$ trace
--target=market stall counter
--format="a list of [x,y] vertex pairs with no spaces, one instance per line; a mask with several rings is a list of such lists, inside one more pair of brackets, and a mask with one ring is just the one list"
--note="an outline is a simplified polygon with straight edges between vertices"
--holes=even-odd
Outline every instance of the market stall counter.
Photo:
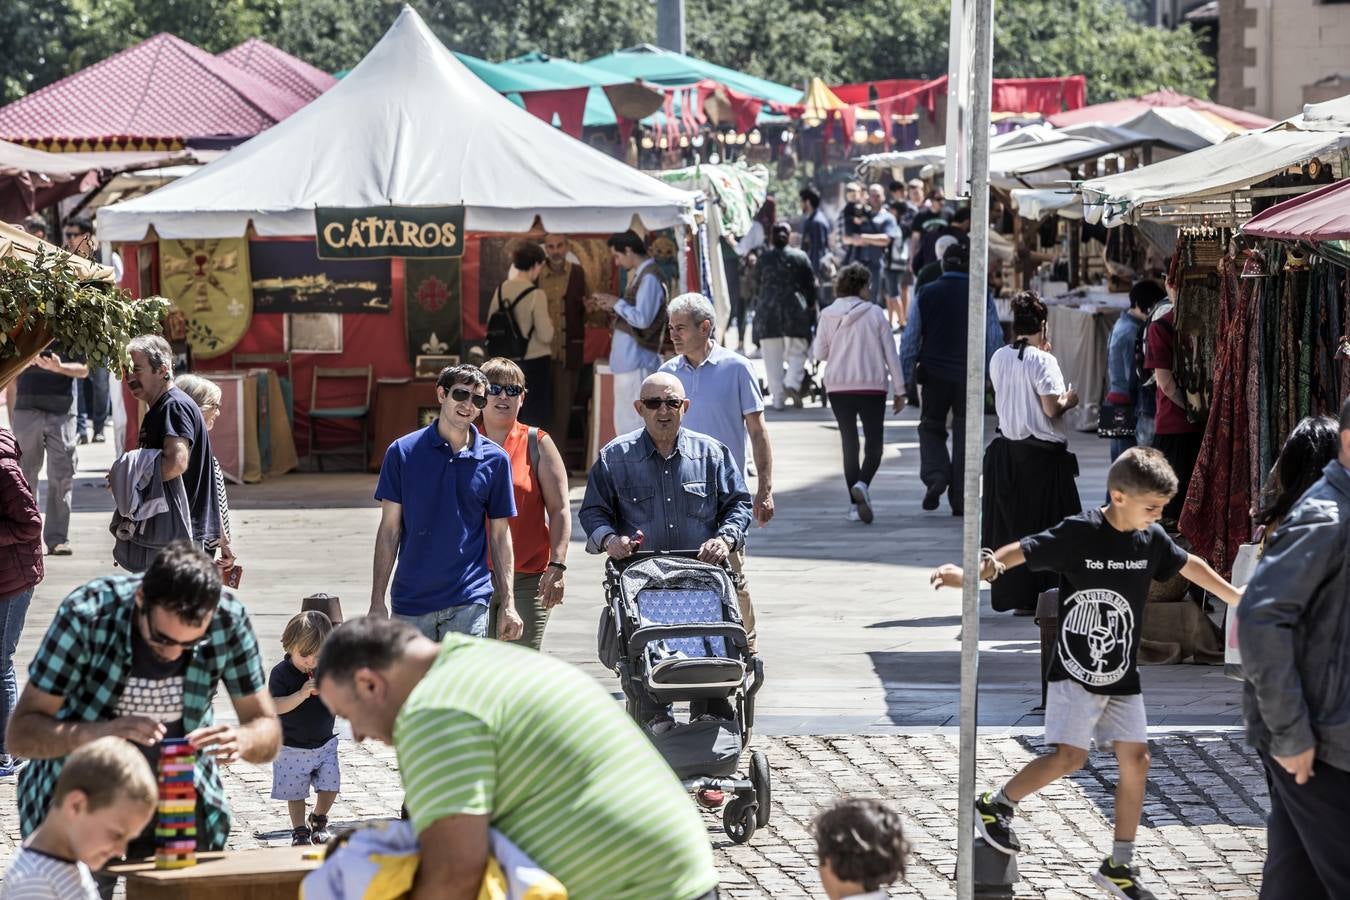
[[198,865],[177,869],[156,869],[153,861],[127,863],[110,867],[108,871],[125,877],[127,900],[296,900],[303,878],[321,864],[322,848],[309,847],[282,847],[235,851],[198,853]]
[[380,471],[387,449],[397,439],[429,424],[440,413],[436,392],[436,380],[432,378],[382,378],[377,380],[373,411],[372,444],[368,468],[372,473]]
[[1097,427],[1101,401],[1107,384],[1107,351],[1111,331],[1121,312],[1129,307],[1128,293],[1110,293],[1104,285],[1086,287],[1070,292],[1064,283],[1052,283],[1046,286],[1045,299],[1048,309],[1048,328],[1054,355],[1059,362],[1066,382],[1076,388],[1081,399],[1080,405],[1064,414],[1065,427],[1078,431],[1092,431]]

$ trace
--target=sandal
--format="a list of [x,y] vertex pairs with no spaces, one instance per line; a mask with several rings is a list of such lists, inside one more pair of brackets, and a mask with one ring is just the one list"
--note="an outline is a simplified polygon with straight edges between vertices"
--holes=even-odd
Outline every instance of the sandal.
[[302,825],[294,828],[292,832],[292,846],[310,845],[312,843],[311,836],[311,831],[309,827]]
[[324,844],[328,842],[331,836],[328,830],[328,817],[315,814],[310,814],[308,818],[308,822],[311,833],[311,839],[313,844]]

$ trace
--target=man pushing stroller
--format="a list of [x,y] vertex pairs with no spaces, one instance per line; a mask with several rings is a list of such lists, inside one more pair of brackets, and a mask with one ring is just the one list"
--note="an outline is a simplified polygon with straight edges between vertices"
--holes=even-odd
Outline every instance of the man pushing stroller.
[[[641,550],[656,551],[697,550],[700,561],[720,564],[743,545],[751,519],[752,501],[730,451],[718,441],[680,426],[690,403],[678,378],[663,372],[648,377],[635,404],[645,428],[621,435],[604,447],[590,473],[579,520],[586,533],[588,553],[605,553],[618,562]],[[643,711],[642,723],[658,734],[670,719],[668,706]]]

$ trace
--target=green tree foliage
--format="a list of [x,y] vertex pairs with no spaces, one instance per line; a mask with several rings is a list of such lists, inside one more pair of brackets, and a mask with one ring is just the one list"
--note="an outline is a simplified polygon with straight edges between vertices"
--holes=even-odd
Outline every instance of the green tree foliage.
[[[258,35],[330,72],[354,66],[397,16],[402,0],[3,0],[0,4],[0,100],[8,101],[160,31],[170,31],[215,53]],[[947,62],[948,6],[946,0],[736,0],[686,0],[689,52],[720,64],[787,84],[801,85],[813,74],[834,82],[943,75]],[[1204,97],[1212,85],[1212,66],[1188,27],[1169,32],[1137,24],[1121,0],[1003,0],[997,6],[995,74],[1003,78],[1085,73],[1091,103],[1168,88]],[[416,0],[416,7],[437,34],[453,49],[499,61],[534,50],[580,60],[654,39],[656,14],[651,0]]]

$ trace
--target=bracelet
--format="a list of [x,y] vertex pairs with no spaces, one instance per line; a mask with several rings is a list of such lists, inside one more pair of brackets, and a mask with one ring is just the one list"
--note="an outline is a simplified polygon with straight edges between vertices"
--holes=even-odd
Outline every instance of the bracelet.
[[991,584],[999,578],[1006,571],[1006,566],[997,560],[993,551],[987,548],[980,549],[980,568],[982,572],[986,562],[993,566],[993,574],[986,580]]
[[567,566],[561,562],[553,561],[547,562],[547,566],[564,572],[567,570]]

